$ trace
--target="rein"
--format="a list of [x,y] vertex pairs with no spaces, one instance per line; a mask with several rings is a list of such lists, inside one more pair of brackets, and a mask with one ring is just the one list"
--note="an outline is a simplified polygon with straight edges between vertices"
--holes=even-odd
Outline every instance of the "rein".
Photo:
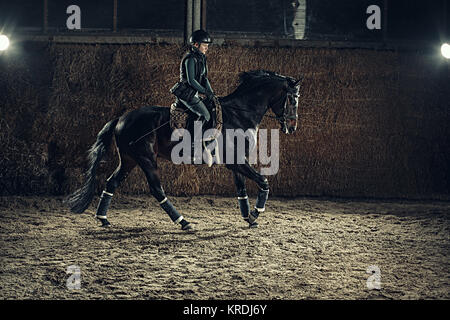
[[[263,118],[265,117],[278,120],[281,123],[285,124],[287,119],[293,119],[295,120],[299,117],[295,116],[292,116],[286,117],[287,105],[288,94],[287,93],[286,98],[283,110],[283,114],[284,115],[280,116],[275,115],[275,116],[267,114],[267,110],[266,112],[263,116]],[[135,145],[134,144],[160,128],[170,123],[170,120],[166,122],[135,140],[130,142],[129,146]],[[224,108],[228,108],[244,112],[252,113],[255,111],[253,110],[246,110],[238,108],[227,106]],[[216,96],[212,102],[220,104],[217,97]],[[187,109],[183,112],[188,112],[189,110]]]
[[[287,107],[286,103],[288,98],[288,93],[286,96],[286,101],[284,105],[283,111],[283,115],[281,116],[279,116],[275,115],[275,116],[267,114],[267,112],[263,115],[263,119],[265,117],[275,119],[281,122],[286,122],[287,119],[289,119],[295,120],[299,117],[295,116],[292,116],[286,117],[286,113]],[[234,107],[227,106],[224,108],[228,108],[236,110],[250,113],[254,112],[254,110],[246,110]]]
[[[255,111],[253,110],[247,110],[233,107],[227,106],[225,108],[233,109],[238,111],[249,112],[247,113],[252,113]],[[268,114],[264,114],[263,117],[266,117],[276,119],[278,120],[279,119],[283,117],[273,116]]]

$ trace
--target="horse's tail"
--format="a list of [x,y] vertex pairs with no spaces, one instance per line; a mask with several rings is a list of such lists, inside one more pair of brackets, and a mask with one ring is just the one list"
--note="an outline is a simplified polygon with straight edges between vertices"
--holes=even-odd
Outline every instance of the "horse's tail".
[[107,123],[98,134],[96,141],[91,147],[88,152],[89,167],[84,176],[84,183],[80,188],[68,197],[67,203],[73,213],[83,213],[89,206],[93,199],[95,191],[95,178],[97,169],[102,158],[107,152],[112,140],[112,135],[119,119],[117,118]]

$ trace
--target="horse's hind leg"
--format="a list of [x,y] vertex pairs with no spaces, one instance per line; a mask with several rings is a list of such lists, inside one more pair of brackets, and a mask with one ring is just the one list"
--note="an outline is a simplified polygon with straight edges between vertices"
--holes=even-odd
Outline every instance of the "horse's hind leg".
[[98,219],[101,221],[103,227],[108,227],[111,225],[107,219],[107,214],[106,214],[115,190],[120,184],[128,175],[131,171],[136,165],[136,162],[131,158],[123,154],[120,158],[120,162],[118,166],[111,176],[107,180],[106,187],[102,194],[100,201],[97,208],[96,217]]
[[156,162],[155,157],[141,156],[136,159],[139,165],[143,170],[145,174],[149,184],[150,192],[155,198],[163,209],[169,216],[172,221],[176,224],[179,223],[183,230],[188,230],[192,229],[190,223],[186,221],[182,215],[177,211],[170,201],[166,196],[164,191],[161,185],[160,180],[157,173]]

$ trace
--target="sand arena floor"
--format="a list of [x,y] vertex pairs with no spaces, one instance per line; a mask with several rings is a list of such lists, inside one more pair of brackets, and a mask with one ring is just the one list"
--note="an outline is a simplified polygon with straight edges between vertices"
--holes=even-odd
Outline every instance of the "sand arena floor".
[[[109,213],[109,219],[113,225],[110,229],[100,228],[93,217],[97,198],[86,212],[80,215],[72,214],[62,203],[62,198],[48,197],[0,197],[0,299],[450,299],[450,257],[450,202],[376,201],[301,198],[295,199],[269,198],[266,211],[259,219],[259,229],[249,229],[241,219],[236,199],[212,196],[189,197],[171,197],[172,201],[183,215],[194,225],[195,233],[185,233],[173,224],[153,199],[148,197],[121,196],[113,200]],[[80,290],[67,289],[67,279],[72,275],[66,271],[71,264],[80,267]],[[381,289],[368,290],[367,280],[370,276],[366,269],[376,265],[380,271]]]

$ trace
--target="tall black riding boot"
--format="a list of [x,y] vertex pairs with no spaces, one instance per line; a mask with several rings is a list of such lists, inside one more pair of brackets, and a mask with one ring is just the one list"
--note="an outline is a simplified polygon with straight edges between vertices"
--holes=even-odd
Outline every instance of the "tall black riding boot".
[[[191,144],[191,155],[193,163],[194,164],[202,164],[203,162],[203,145],[202,141],[203,137],[204,126],[206,119],[202,116],[198,116],[197,120],[193,121],[192,136],[191,136],[193,140]],[[195,124],[199,120],[202,124],[201,136],[195,136],[194,132]],[[196,145],[197,143],[200,147],[200,148],[196,154]]]

